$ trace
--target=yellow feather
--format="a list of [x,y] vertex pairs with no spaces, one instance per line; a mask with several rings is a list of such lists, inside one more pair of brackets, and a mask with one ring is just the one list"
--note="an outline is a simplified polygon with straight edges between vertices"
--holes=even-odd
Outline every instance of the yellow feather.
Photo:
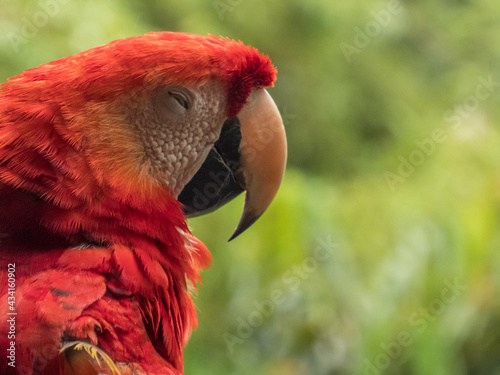
[[88,353],[90,357],[96,361],[99,367],[102,361],[107,365],[112,372],[113,375],[121,375],[121,374],[114,362],[104,351],[97,347],[91,344],[85,342],[77,341],[72,342],[67,342],[60,350],[60,354],[70,348],[74,350],[84,350]]

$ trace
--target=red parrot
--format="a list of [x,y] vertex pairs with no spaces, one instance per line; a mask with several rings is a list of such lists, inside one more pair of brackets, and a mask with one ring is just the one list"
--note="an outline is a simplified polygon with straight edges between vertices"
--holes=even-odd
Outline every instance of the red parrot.
[[279,111],[264,87],[273,85],[277,73],[268,57],[241,42],[219,37],[157,31],[141,36],[122,39],[21,73],[0,85],[0,374],[183,374],[183,348],[197,322],[191,295],[200,279],[199,271],[210,264],[211,256],[206,247],[190,233],[185,218],[213,210],[246,190],[243,215],[233,237],[245,230],[265,211],[278,190],[286,162],[286,139]]

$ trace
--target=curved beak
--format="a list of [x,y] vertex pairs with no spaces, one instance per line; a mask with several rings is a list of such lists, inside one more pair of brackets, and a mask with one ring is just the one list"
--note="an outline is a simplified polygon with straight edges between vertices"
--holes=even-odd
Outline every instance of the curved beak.
[[242,216],[237,227],[230,240],[235,238],[254,223],[264,212],[272,201],[278,190],[285,170],[287,155],[287,147],[284,126],[279,112],[274,102],[265,89],[258,89],[253,91],[245,105],[236,118],[226,120],[223,126],[219,140],[214,144],[202,166],[189,183],[185,186],[178,199],[183,205],[184,212],[187,217],[199,216],[215,210],[231,200],[242,192],[246,190],[245,202]]
[[236,237],[249,227],[261,216],[271,203],[279,188],[284,174],[287,156],[287,147],[285,131],[280,113],[272,98],[265,89],[259,89],[252,92],[247,103],[237,116],[241,125],[240,162],[246,187],[246,193],[243,214],[237,227],[230,240]]

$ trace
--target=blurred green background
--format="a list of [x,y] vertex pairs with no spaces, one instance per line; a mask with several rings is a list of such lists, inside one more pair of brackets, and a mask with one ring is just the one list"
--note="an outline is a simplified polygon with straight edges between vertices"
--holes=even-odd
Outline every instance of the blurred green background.
[[200,322],[186,350],[185,374],[426,374],[500,374],[500,232],[499,227],[500,161],[500,3],[495,0],[336,1],[262,0],[171,1],[65,0],[3,0],[0,9],[0,82],[29,68],[117,39],[157,30],[165,30],[222,35],[241,40],[269,55],[279,70],[277,85],[270,91],[283,115],[289,138],[289,164],[282,188],[269,210],[252,228],[232,242],[226,243],[239,217],[243,199],[238,199],[210,216],[191,220],[192,231],[213,251],[213,266],[202,274],[204,282],[195,298]]

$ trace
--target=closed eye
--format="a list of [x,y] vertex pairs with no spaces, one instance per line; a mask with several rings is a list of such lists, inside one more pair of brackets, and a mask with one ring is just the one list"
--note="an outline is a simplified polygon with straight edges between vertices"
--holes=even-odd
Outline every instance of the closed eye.
[[190,102],[188,97],[184,94],[180,92],[176,91],[168,91],[169,96],[175,100],[180,106],[187,110],[188,109],[189,109]]

